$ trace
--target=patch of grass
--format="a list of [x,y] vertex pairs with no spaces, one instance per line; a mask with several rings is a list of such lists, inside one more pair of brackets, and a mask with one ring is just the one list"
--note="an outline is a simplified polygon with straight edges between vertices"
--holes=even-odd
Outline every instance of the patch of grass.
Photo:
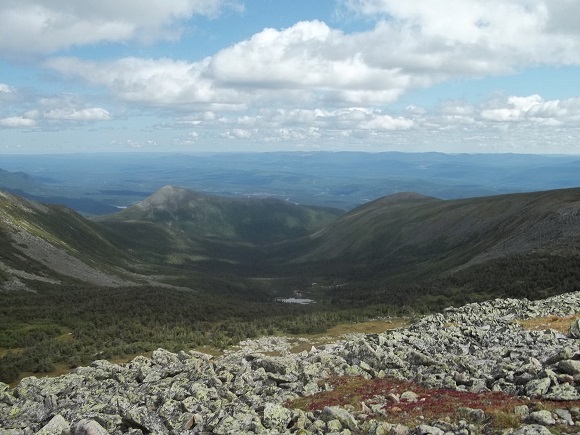
[[[72,369],[69,364],[63,363],[57,363],[53,365],[52,370],[42,373],[42,377],[57,377],[66,374],[71,373]],[[40,374],[36,372],[21,372],[17,378],[13,381],[9,383],[11,388],[15,388],[22,379],[26,377],[33,376],[37,376]]]
[[407,318],[395,318],[387,320],[351,323],[341,324],[331,328],[325,334],[332,337],[339,337],[346,334],[355,333],[371,334],[382,333],[388,330],[392,330],[402,328],[410,325],[410,320]]
[[312,346],[319,346],[335,342],[349,334],[375,334],[408,326],[411,321],[407,318],[393,318],[386,320],[379,320],[363,322],[349,323],[343,323],[332,327],[321,333],[313,334],[295,334],[291,336],[303,339],[301,340],[296,340],[296,345],[291,348],[290,353],[299,353],[305,350],[309,351]]
[[123,364],[127,363],[131,361],[136,357],[139,356],[143,356],[147,358],[151,358],[153,353],[153,351],[149,351],[147,352],[139,353],[128,355],[126,355],[122,357],[114,358],[110,359],[110,362],[114,364]]
[[193,350],[215,357],[223,356],[225,354],[224,353],[223,349],[218,349],[217,347],[206,345],[207,346],[202,346],[194,348]]
[[564,334],[569,332],[571,324],[576,317],[580,316],[580,312],[572,315],[564,317],[553,316],[516,320],[520,325],[526,329],[530,330],[541,331],[547,329],[552,329]]

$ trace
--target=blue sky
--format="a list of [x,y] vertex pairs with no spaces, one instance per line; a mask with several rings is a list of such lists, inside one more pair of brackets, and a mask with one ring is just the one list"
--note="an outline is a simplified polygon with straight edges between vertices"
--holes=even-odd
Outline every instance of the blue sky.
[[135,0],[87,2],[72,0],[0,0],[0,149],[0,153],[137,152],[166,151],[171,152],[312,150],[403,151],[553,153],[580,154],[580,30],[576,17],[580,16],[580,2],[573,0],[339,0]]

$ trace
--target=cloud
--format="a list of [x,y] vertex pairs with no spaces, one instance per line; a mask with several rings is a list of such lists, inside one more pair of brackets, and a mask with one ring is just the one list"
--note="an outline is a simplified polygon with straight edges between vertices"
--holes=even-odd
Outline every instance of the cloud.
[[547,125],[558,125],[572,121],[576,119],[580,116],[580,99],[576,98],[570,99],[563,101],[558,100],[546,101],[539,95],[533,95],[525,97],[511,96],[507,100],[501,107],[486,109],[481,112],[482,119],[498,122],[528,122],[539,123]]
[[388,115],[374,117],[372,120],[361,123],[360,128],[367,130],[384,130],[388,131],[393,130],[405,130],[411,128],[413,125],[413,121],[401,117],[397,118],[394,118]]
[[[402,1],[396,0],[343,0],[342,4],[349,9],[377,20],[384,33],[393,32],[396,38],[395,45],[401,47],[401,56],[428,68],[439,63],[445,74],[449,74],[452,68],[460,72],[471,71],[475,73],[506,72],[519,65],[540,64],[578,64],[580,60],[578,49],[580,41],[580,27],[573,23],[573,17],[580,15],[580,3],[567,0],[448,0],[443,7],[429,0]],[[425,55],[423,60],[415,57],[419,54]]]
[[74,109],[66,108],[68,109],[54,109],[46,112],[42,115],[45,119],[54,120],[77,121],[99,121],[110,120],[111,116],[109,112],[102,108],[96,108]]
[[0,94],[8,94],[13,92],[11,87],[3,83],[0,83]]
[[580,25],[577,30],[565,23],[565,16],[579,8],[564,0],[454,0],[443,9],[430,0],[407,2],[396,0],[344,0],[345,6],[362,14],[370,15],[377,21],[373,28],[355,33],[346,33],[317,20],[299,22],[286,29],[265,29],[204,59],[193,62],[170,59],[147,59],[130,57],[107,62],[88,61],[70,57],[50,59],[45,65],[67,77],[76,77],[92,84],[106,87],[117,97],[125,101],[165,107],[204,106],[219,110],[244,109],[248,106],[312,107],[321,106],[347,107],[355,105],[378,106],[392,103],[412,89],[423,88],[449,80],[511,73],[528,66],[547,65],[580,65]]
[[91,84],[104,86],[124,101],[156,106],[164,106],[173,105],[177,108],[182,105],[203,105],[230,108],[243,104],[242,94],[233,89],[217,88],[212,80],[204,75],[209,60],[193,63],[169,59],[153,59],[125,58],[115,61],[102,63],[82,60],[77,58],[61,57],[47,61],[46,66],[55,70],[66,76],[79,77]]
[[111,120],[112,116],[108,109],[88,105],[80,96],[73,94],[65,94],[45,96],[5,84],[0,84],[0,101],[4,101],[8,104],[0,105],[0,126],[4,127],[28,129],[34,127],[40,130],[47,128],[51,130],[65,128],[70,125]]
[[195,15],[213,17],[225,8],[234,7],[241,8],[236,2],[229,0],[149,0],[145,2],[138,0],[104,0],[96,1],[56,0],[43,1],[35,0],[4,1],[0,6],[0,53],[16,54],[31,53],[51,53],[74,46],[93,44],[101,42],[123,42],[133,40],[151,41],[161,39],[176,39],[181,35],[183,22]]
[[244,129],[232,129],[234,130],[227,131],[221,134],[222,138],[233,139],[248,139],[255,135],[255,131],[248,130]]
[[36,120],[24,117],[8,117],[6,118],[0,119],[0,127],[11,128],[30,128],[36,126]]

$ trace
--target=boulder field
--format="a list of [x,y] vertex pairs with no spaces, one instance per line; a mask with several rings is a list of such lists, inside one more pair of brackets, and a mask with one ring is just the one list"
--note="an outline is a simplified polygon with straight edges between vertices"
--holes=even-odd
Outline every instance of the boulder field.
[[[580,291],[538,301],[504,299],[472,304],[423,317],[405,328],[377,334],[350,336],[345,340],[293,354],[289,352],[289,338],[269,337],[242,342],[238,348],[218,358],[192,351],[173,353],[158,348],[150,358],[138,357],[123,365],[101,360],[56,378],[25,377],[14,389],[0,382],[0,435],[16,434],[243,434],[247,433],[268,434],[466,434],[489,433],[522,434],[580,433],[580,332],[577,318],[565,334],[552,329],[528,330],[515,320],[553,316],[568,317],[580,314]],[[345,377],[369,381],[391,379],[410,381],[427,389],[476,395],[497,392],[516,397],[523,402],[508,413],[512,423],[506,427],[493,426],[485,410],[475,406],[458,408],[456,416],[441,418],[420,417],[417,422],[401,424],[392,411],[402,412],[408,404],[425,400],[418,391],[384,392],[359,403],[330,404],[319,409],[306,409],[294,406],[298,399],[314,397],[333,390],[333,381]],[[387,402],[401,405],[386,410]],[[550,406],[537,406],[545,400]]]

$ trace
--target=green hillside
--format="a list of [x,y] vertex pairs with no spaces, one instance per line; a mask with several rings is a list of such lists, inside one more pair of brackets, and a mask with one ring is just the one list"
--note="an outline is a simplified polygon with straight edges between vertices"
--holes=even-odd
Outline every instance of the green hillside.
[[123,269],[132,261],[129,253],[113,244],[108,235],[106,229],[84,218],[66,207],[42,204],[0,191],[0,238],[2,242],[0,253],[0,282],[16,280],[32,288],[44,282],[83,282],[95,285],[114,286],[121,284],[125,280]]
[[[494,295],[511,293],[521,295],[523,288],[533,288],[538,292],[556,292],[569,291],[578,285],[580,274],[578,266],[580,239],[580,188],[552,191],[444,201],[416,195],[399,195],[383,198],[355,209],[309,237],[289,244],[283,248],[292,254],[290,264],[316,281],[341,284],[324,294],[331,297],[346,293],[364,303],[386,299],[391,300],[395,294],[404,292],[406,304],[426,294],[445,293],[449,286],[463,285],[465,293]],[[568,289],[562,278],[562,264],[567,264]],[[531,292],[526,296],[534,297]]]
[[206,195],[171,186],[166,186],[148,198],[116,214],[98,219],[104,223],[143,221],[156,223],[176,234],[180,233],[188,237],[199,237],[234,240],[255,243],[264,243],[278,241],[305,235],[331,221],[344,212],[336,209],[303,206],[275,199],[241,198],[230,198]]

